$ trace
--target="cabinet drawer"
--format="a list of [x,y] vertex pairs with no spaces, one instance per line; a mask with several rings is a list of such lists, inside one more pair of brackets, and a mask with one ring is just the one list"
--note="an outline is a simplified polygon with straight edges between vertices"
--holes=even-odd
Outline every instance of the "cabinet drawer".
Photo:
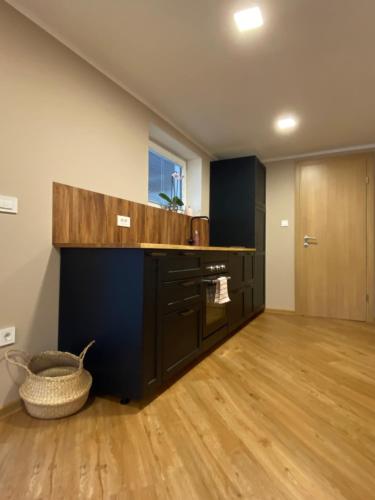
[[163,281],[173,281],[190,277],[201,275],[203,266],[202,261],[202,254],[198,251],[182,251],[177,253],[169,254],[168,258],[161,260],[161,273]]
[[201,277],[197,278],[192,278],[176,282],[168,282],[163,285],[161,289],[161,297],[162,311],[165,313],[178,309],[185,308],[191,304],[201,300],[202,298],[202,288]]
[[199,354],[200,341],[201,335],[201,324],[202,320],[201,315],[201,304],[199,303],[184,310],[173,312],[164,316],[162,323],[162,372],[163,380],[166,380],[173,375],[178,372]]

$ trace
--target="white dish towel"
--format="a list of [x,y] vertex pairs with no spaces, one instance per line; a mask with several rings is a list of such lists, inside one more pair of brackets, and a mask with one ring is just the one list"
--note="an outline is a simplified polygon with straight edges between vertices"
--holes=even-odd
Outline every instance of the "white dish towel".
[[218,277],[215,286],[209,287],[207,289],[207,299],[209,303],[223,304],[231,301],[228,295],[228,285],[227,287],[228,277]]

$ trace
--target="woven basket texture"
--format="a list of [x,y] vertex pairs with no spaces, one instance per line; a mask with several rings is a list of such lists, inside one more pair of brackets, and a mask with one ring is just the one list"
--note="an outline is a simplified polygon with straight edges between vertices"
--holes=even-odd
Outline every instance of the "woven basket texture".
[[23,365],[19,362],[15,362],[10,356],[11,352],[6,353],[9,362],[23,367],[27,372],[26,378],[19,391],[21,397],[29,414],[37,418],[47,419],[58,418],[70,415],[80,410],[87,400],[92,383],[92,378],[89,372],[83,368],[83,359],[88,349],[92,344],[91,342],[79,356],[59,351],[46,351],[32,357],[28,363]]

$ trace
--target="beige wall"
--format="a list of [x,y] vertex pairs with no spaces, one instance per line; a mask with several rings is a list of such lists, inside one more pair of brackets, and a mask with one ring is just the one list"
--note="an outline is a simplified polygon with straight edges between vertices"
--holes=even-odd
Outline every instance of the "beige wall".
[[[51,232],[52,182],[57,181],[141,202],[147,202],[147,155],[149,128],[152,121],[202,156],[204,170],[202,192],[203,211],[208,210],[208,157],[152,112],[6,4],[0,0],[0,108],[1,112],[0,133],[0,194],[19,197],[19,215],[0,214],[0,327],[15,325],[17,329],[17,341],[15,347],[33,352],[48,348],[55,348],[57,343],[58,290],[59,275],[59,252],[51,247]],[[1,355],[0,364],[0,407],[17,398],[17,388],[12,379],[19,372],[9,371]]]
[[[294,255],[295,235],[295,165],[293,161],[284,161],[267,164],[267,186],[266,193],[267,213],[266,236],[266,308],[272,309],[295,310],[295,296],[294,271],[295,259]],[[281,219],[288,219],[289,227],[280,227]]]

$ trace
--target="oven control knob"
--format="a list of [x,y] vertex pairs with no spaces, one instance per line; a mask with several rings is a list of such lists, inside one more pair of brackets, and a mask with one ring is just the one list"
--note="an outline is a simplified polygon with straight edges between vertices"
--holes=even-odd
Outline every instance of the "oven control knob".
[[221,267],[220,265],[216,265],[215,267],[216,271],[218,271],[222,268]]
[[207,269],[210,271],[214,271],[215,269],[215,267],[211,265],[212,266],[208,266]]
[[226,268],[226,266],[225,265],[221,265],[220,268],[221,270],[225,270]]

